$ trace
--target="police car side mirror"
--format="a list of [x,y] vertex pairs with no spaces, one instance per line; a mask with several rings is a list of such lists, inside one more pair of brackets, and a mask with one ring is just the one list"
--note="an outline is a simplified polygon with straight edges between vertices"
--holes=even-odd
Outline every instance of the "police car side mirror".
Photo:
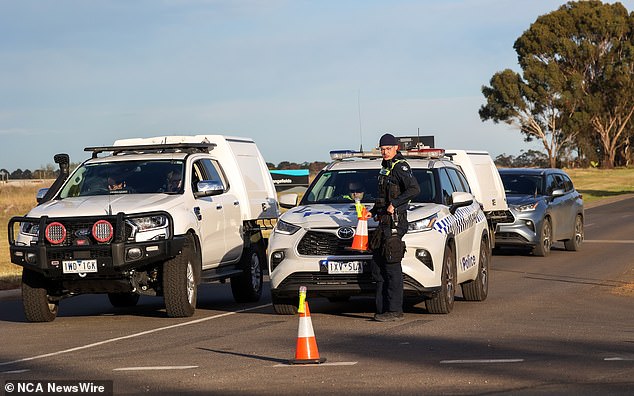
[[450,213],[454,214],[457,209],[461,207],[470,206],[473,202],[473,197],[471,194],[464,192],[452,192],[452,204],[449,209]]
[[287,193],[289,194],[284,194],[279,197],[279,203],[282,208],[289,209],[294,207],[297,206],[298,198],[298,194],[294,193]]

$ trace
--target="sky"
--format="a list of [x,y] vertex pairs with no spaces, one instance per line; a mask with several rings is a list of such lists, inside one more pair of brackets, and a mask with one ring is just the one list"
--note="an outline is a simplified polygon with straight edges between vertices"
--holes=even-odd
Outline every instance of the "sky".
[[[494,157],[500,154],[516,155],[531,149],[543,150],[539,142],[526,143],[515,128],[479,119],[478,110],[485,102],[481,90],[496,72],[509,68],[520,72],[513,43],[539,16],[555,10],[566,2],[548,0],[109,0],[0,0],[0,169],[36,169],[53,163],[53,154],[67,152],[75,163],[90,157],[84,147],[112,145],[115,139],[172,135],[219,134],[254,138],[267,163],[329,161],[329,150],[375,148],[383,132],[402,136],[433,135],[438,148],[486,150]],[[634,8],[634,0],[620,1],[631,12]]]

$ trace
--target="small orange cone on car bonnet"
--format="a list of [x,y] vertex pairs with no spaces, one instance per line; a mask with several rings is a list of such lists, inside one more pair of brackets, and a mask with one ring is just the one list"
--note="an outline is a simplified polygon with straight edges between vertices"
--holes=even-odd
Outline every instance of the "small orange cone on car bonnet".
[[354,250],[365,252],[369,251],[368,238],[368,223],[367,225],[368,212],[364,205],[357,205],[358,222],[351,249]]

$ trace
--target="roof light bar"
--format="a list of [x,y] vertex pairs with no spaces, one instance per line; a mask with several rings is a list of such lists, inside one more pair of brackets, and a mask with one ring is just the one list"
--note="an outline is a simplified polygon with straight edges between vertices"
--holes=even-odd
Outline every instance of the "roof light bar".
[[[422,149],[405,150],[400,153],[407,158],[436,159],[445,157],[445,150],[437,148],[420,148]],[[380,152],[376,151],[363,152],[351,150],[334,150],[329,152],[332,160],[342,160],[352,158],[381,158]]]

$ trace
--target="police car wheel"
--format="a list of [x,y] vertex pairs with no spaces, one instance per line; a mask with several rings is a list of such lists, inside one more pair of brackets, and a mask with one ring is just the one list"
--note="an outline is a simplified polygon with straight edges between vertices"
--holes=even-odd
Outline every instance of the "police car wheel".
[[272,297],[272,303],[275,313],[283,315],[293,315],[297,314],[298,308],[297,304],[295,300],[290,298],[286,298]]
[[455,299],[456,285],[456,270],[455,259],[452,248],[446,244],[442,266],[441,283],[441,287],[440,291],[433,295],[432,298],[425,301],[426,307],[429,313],[436,314],[447,314],[452,311]]
[[480,246],[478,273],[476,279],[462,284],[461,286],[464,299],[468,301],[482,301],[486,299],[488,294],[489,265],[491,256],[488,239],[483,235]]

